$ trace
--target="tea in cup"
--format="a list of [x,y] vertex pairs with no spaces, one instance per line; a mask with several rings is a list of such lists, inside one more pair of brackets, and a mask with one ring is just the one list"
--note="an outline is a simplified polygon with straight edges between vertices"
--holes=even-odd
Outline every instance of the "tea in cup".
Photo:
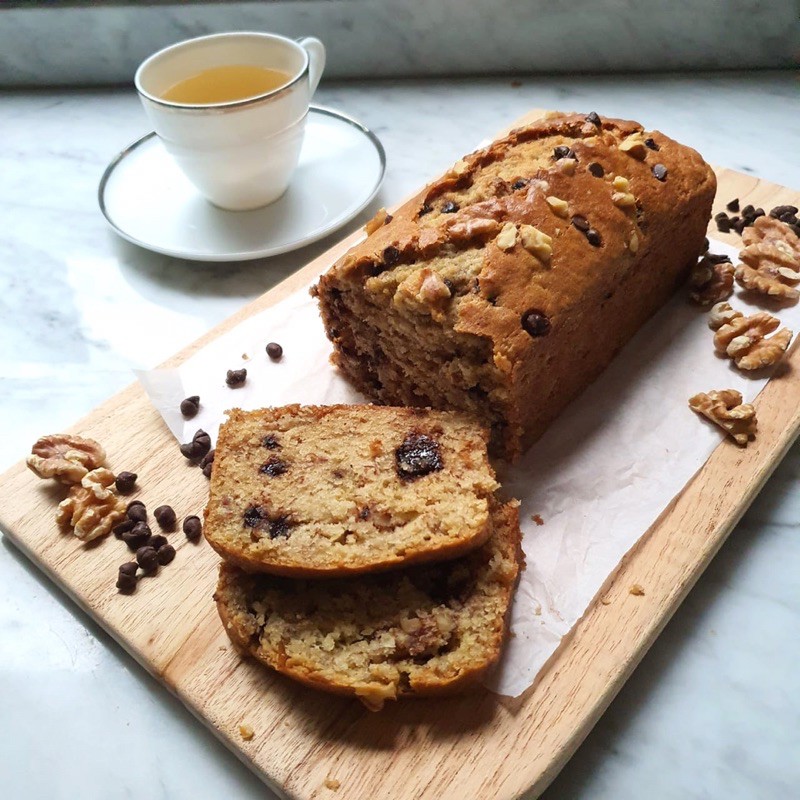
[[146,112],[159,138],[187,177],[210,202],[226,210],[245,210],[257,208],[275,201],[286,191],[299,158],[310,101],[325,66],[325,47],[314,36],[295,40],[274,34],[243,32],[203,36],[168,47],[147,58],[136,71],[135,85]]

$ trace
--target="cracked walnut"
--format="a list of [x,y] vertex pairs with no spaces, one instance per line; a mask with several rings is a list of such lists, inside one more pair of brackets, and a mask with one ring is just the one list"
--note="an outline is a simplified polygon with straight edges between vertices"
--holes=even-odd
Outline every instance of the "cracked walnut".
[[698,393],[689,399],[689,405],[692,410],[704,416],[726,431],[736,442],[740,446],[744,447],[755,436],[757,425],[755,409],[750,403],[744,405],[741,393],[733,389],[705,392]]

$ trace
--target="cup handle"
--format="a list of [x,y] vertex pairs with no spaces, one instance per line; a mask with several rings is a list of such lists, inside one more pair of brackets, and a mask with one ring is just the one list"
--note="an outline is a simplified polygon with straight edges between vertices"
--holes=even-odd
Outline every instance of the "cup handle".
[[321,78],[326,62],[326,51],[322,42],[315,37],[302,37],[296,40],[299,45],[305,49],[309,57],[309,75],[310,93],[313,95]]

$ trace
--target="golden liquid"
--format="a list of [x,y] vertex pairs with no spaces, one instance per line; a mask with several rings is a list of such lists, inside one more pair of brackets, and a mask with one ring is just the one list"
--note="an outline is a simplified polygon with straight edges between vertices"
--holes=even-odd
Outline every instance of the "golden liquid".
[[178,82],[165,91],[161,96],[166,101],[185,104],[204,105],[232,102],[249,98],[272,91],[288,83],[291,77],[288,73],[278,70],[248,65],[226,65],[206,69],[197,74]]

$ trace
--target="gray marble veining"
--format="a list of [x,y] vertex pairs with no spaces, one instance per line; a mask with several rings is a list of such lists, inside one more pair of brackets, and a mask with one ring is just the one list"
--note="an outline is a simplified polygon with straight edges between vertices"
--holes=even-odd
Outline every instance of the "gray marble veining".
[[[0,206],[3,210],[0,249],[0,468],[22,457],[37,435],[67,426],[132,379],[131,368],[154,366],[326,248],[330,240],[285,256],[244,264],[201,265],[155,255],[123,242],[108,229],[96,205],[97,181],[114,153],[148,130],[142,110],[130,90],[10,92],[0,100]],[[548,793],[547,799],[748,800],[793,797],[800,780],[797,757],[800,716],[800,541],[798,537],[800,448],[792,450],[628,684]],[[0,762],[4,797],[65,799],[270,797],[264,786],[6,541],[0,547]],[[531,107],[565,108],[636,118],[696,147],[711,161],[800,188],[800,133],[794,123],[800,106],[794,74],[634,77],[570,77],[501,79],[324,84],[316,100],[357,117],[379,134],[388,152],[387,180],[375,206],[397,201]]]
[[538,0],[339,0],[315,1],[285,0],[278,2],[229,2],[149,5],[131,2],[118,5],[0,10],[0,85],[41,84],[87,85],[129,82],[138,64],[151,53],[171,43],[207,33],[235,30],[265,30],[292,36],[317,35],[328,45],[328,77],[416,76],[526,72],[605,72],[792,67],[800,51],[800,25],[796,0],[772,0],[768,4],[746,0],[573,0],[569,3]]

